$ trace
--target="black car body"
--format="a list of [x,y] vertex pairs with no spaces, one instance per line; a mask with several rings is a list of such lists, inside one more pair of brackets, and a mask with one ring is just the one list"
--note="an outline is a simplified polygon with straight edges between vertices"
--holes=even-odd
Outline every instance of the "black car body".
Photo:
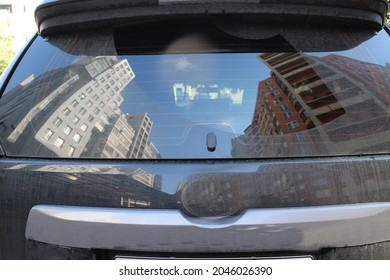
[[246,258],[311,256],[318,259],[390,259],[390,52],[389,28],[384,25],[387,1],[270,1],[46,1],[35,11],[39,31],[1,78],[0,119],[1,156],[0,163],[0,259],[112,259],[118,256],[131,257]]

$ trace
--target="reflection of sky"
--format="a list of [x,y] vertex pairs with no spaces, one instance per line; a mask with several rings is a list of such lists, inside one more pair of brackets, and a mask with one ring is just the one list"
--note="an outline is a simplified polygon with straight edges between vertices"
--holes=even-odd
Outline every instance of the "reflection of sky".
[[[349,50],[334,52],[332,54],[343,56],[362,61],[380,65],[382,66],[386,66],[386,63],[390,63],[390,45],[389,36],[386,31],[382,31],[377,33],[374,37],[367,41]],[[310,55],[314,55],[319,57],[323,57],[331,53],[326,52],[324,53],[310,53]]]
[[[154,124],[152,129],[151,140],[163,154],[163,149],[170,149],[169,155],[179,143],[185,143],[184,147],[191,147],[195,150],[203,150],[207,156],[205,145],[205,136],[209,132],[219,133],[218,141],[225,147],[231,147],[230,140],[242,134],[251,122],[253,117],[259,82],[270,77],[270,70],[257,57],[259,53],[226,53],[220,54],[135,55],[118,57],[120,60],[127,59],[136,76],[135,80],[128,85],[122,93],[124,100],[120,107],[124,113],[141,114],[147,112]],[[82,57],[70,55],[45,42],[40,36],[30,48],[28,55],[24,57],[19,66],[19,71],[15,71],[7,89],[12,89],[32,74],[37,79],[40,75],[56,69],[60,70],[71,65]],[[201,104],[197,110],[177,107],[174,99],[173,86],[176,82],[194,86],[201,84],[207,86],[216,84],[221,88],[243,89],[244,93],[242,105],[228,108],[220,106],[222,102],[210,102],[206,104]],[[386,31],[381,31],[371,39],[350,50],[328,53],[306,53],[314,56],[323,57],[330,54],[334,54],[381,65],[385,65],[390,62],[390,53],[382,51],[390,48],[390,42]],[[42,81],[49,83],[53,73],[42,75]],[[199,143],[199,147],[193,147],[194,143]],[[222,153],[221,157],[231,157]],[[218,148],[214,155],[221,152]],[[223,151],[230,154],[230,149]]]
[[[230,139],[242,134],[246,127],[251,123],[257,95],[259,81],[268,78],[271,71],[257,59],[257,53],[248,54],[201,54],[179,55],[163,55],[131,56],[127,57],[128,61],[136,75],[135,80],[127,87],[123,93],[125,100],[121,107],[124,112],[139,113],[148,112],[154,124],[152,132],[152,141],[158,146],[171,146],[173,142],[185,142],[187,138],[197,134],[193,132],[201,130],[200,126],[206,127],[208,131],[217,131],[222,134],[231,134],[225,137],[230,143]],[[244,89],[244,96],[243,103],[236,108],[219,108],[220,103],[216,102],[209,107],[204,104],[194,111],[189,111],[175,106],[173,87],[174,83],[181,83],[193,85],[210,85],[217,84],[220,88],[225,87],[235,89]],[[204,145],[204,137],[198,140]],[[135,92],[143,93],[136,96]]]
[[246,92],[254,90],[257,92],[257,82],[269,75],[269,70],[256,58],[257,54],[195,54],[193,55],[168,55],[160,56],[156,55],[138,56],[129,56],[128,60],[137,76],[135,81],[144,91],[156,98],[164,98],[163,94],[172,94],[172,85],[175,83],[212,84],[217,84],[221,87],[240,88]]
[[[51,47],[47,47],[47,44],[39,35],[33,45],[29,48],[28,53],[23,59],[17,67],[23,71],[16,71],[13,75],[11,80],[8,86],[8,88],[12,89],[18,85],[31,75],[34,75],[35,78],[44,73],[66,67],[72,64],[77,57],[67,54],[61,50],[57,48]],[[27,77],[25,73],[29,73]],[[45,58],[50,58],[49,60]]]
[[384,66],[388,63],[390,63],[390,44],[388,32],[382,31],[375,36],[376,38],[367,41],[359,46],[347,51],[341,52],[338,54],[359,60],[368,62]]

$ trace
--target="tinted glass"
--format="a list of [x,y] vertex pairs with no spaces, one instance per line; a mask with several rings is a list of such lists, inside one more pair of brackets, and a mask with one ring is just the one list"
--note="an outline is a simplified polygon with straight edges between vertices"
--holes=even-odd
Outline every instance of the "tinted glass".
[[[12,77],[0,101],[1,140],[9,156],[80,158],[137,159],[176,158],[246,158],[324,156],[388,153],[390,144],[389,119],[390,67],[389,36],[384,30],[366,40],[351,44],[350,48],[335,51],[331,45],[310,51],[310,46],[301,52],[289,38],[255,40],[253,45],[246,40],[238,50],[220,40],[212,49],[209,42],[200,35],[185,35],[163,46],[162,50],[142,53],[143,46],[150,49],[147,38],[133,43],[138,47],[132,51],[131,39],[119,40],[110,32],[91,37],[80,34],[73,34],[47,40],[37,37]],[[348,46],[353,40],[344,32],[344,43]],[[278,40],[289,48],[277,45]],[[186,46],[192,47],[186,52]]]

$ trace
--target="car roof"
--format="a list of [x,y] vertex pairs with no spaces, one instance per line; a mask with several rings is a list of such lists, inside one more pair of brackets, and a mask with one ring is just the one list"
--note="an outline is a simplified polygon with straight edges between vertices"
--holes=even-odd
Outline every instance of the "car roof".
[[39,33],[44,36],[55,33],[87,28],[92,28],[116,25],[125,23],[176,17],[205,16],[235,16],[269,24],[274,22],[283,23],[327,25],[355,26],[379,30],[383,25],[386,17],[387,7],[387,0],[292,0],[288,1],[282,0],[184,0],[117,0],[113,1],[95,0],[45,0],[36,8],[35,16]]

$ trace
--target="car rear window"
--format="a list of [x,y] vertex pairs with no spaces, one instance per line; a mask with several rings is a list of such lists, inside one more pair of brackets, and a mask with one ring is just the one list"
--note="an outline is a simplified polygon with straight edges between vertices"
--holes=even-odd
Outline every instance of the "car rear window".
[[228,42],[223,37],[213,36],[214,41],[200,33],[184,33],[167,43],[142,35],[142,30],[132,26],[132,31],[128,29],[95,33],[91,36],[83,33],[59,35],[44,39],[38,36],[31,45],[9,81],[0,101],[0,136],[7,155],[18,157],[62,158],[151,159],[189,159],[276,158],[373,154],[389,152],[390,43],[388,34],[383,30],[357,43],[346,32],[342,33],[343,44],[350,47],[339,49],[334,47],[332,38],[325,37],[320,48],[306,44],[304,50],[296,46],[296,40],[305,40],[297,35],[295,39],[271,35],[253,40],[237,38]]

